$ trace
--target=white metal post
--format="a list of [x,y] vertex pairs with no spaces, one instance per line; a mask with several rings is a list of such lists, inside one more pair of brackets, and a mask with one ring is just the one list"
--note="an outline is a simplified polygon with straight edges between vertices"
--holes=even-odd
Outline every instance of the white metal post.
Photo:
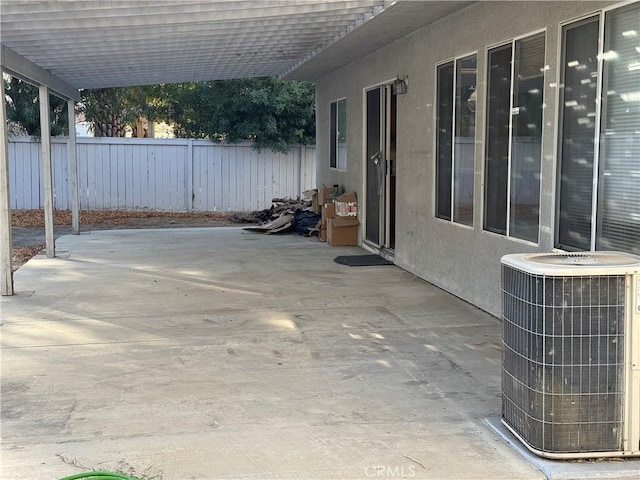
[[4,296],[14,295],[13,282],[12,247],[11,212],[10,199],[9,174],[8,136],[6,106],[6,101],[4,95],[0,103],[0,277],[0,294]]
[[39,88],[40,117],[41,133],[42,157],[42,175],[44,194],[45,238],[46,248],[46,254],[49,259],[55,257],[55,241],[53,223],[53,186],[51,156],[50,119],[49,94],[49,87],[42,85]]
[[67,152],[68,150],[68,177],[70,188],[70,200],[72,216],[72,231],[74,235],[79,235],[79,206],[78,183],[78,173],[75,120],[75,104],[74,100],[67,100],[68,109],[69,137]]

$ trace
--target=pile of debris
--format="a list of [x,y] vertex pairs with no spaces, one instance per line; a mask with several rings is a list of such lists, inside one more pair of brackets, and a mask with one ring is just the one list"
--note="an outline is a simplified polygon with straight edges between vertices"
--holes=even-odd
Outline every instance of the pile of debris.
[[321,220],[321,216],[314,211],[311,200],[293,199],[285,199],[273,198],[271,208],[260,211],[255,211],[247,214],[241,213],[235,214],[231,217],[232,221],[239,223],[259,223],[259,225],[255,225],[244,227],[245,230],[262,232],[268,234],[293,231],[304,236],[317,236],[320,228]]

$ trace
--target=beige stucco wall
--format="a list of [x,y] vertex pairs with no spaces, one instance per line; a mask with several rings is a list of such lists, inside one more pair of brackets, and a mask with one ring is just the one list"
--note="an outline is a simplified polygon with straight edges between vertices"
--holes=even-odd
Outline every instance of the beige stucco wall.
[[[553,249],[555,216],[557,87],[560,24],[590,13],[616,2],[480,2],[408,36],[346,67],[327,75],[317,83],[317,131],[318,185],[339,183],[362,198],[363,170],[364,89],[400,77],[408,76],[409,90],[407,94],[398,96],[397,213],[395,262],[401,267],[495,315],[500,316],[500,257],[509,253],[547,251]],[[534,244],[483,231],[483,194],[486,57],[487,48],[540,30],[546,30],[546,70],[544,97],[545,109],[544,117],[539,244]],[[435,65],[445,60],[471,53],[478,53],[478,88],[475,179],[474,229],[436,219],[434,215],[434,135]],[[346,172],[329,168],[330,102],[347,97],[348,155]]]

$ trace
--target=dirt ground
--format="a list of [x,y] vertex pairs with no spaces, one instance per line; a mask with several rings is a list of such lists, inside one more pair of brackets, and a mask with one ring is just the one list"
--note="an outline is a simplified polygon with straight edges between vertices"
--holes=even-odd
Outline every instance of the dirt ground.
[[[80,211],[80,232],[88,232],[93,230],[139,228],[173,228],[196,227],[210,227],[236,225],[240,224],[234,212],[181,213],[140,211],[136,212],[103,210],[98,211]],[[45,245],[44,218],[44,210],[15,210],[11,212],[12,221],[13,254],[13,267],[14,271],[43,249]],[[72,233],[72,219],[70,211],[62,210],[54,210],[54,232],[56,236]]]

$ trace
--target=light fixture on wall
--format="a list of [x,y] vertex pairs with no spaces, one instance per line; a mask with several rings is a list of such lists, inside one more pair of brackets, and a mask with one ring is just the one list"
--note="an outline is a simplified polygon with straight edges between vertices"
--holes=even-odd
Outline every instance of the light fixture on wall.
[[393,93],[397,95],[403,94],[407,93],[408,89],[408,77],[404,77],[404,78],[397,77],[394,81],[392,85]]

